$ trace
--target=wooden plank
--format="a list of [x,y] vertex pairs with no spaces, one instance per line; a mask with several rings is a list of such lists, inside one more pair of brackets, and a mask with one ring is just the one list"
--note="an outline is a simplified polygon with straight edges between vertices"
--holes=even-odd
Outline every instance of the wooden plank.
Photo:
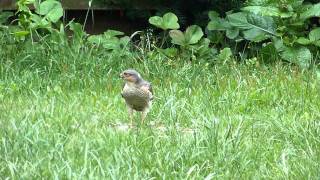
[[[143,10],[152,9],[157,9],[156,6],[158,6],[151,3],[147,0],[136,0],[136,2],[133,1],[133,6],[128,7],[124,7],[112,5],[110,5],[95,3],[92,5],[91,9],[96,10],[111,10],[130,9],[145,9]],[[65,10],[84,10],[89,8],[88,1],[89,0],[62,0],[62,5]],[[15,4],[17,0],[0,0],[0,10],[16,10],[17,8]]]

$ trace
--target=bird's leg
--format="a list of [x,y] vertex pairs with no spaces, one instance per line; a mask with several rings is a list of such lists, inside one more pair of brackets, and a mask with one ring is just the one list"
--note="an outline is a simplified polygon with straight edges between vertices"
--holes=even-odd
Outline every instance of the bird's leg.
[[133,109],[132,108],[128,106],[128,112],[131,125],[132,127],[133,125]]
[[144,121],[147,115],[148,111],[148,109],[147,111],[146,109],[142,111],[141,114],[141,124],[144,124]]

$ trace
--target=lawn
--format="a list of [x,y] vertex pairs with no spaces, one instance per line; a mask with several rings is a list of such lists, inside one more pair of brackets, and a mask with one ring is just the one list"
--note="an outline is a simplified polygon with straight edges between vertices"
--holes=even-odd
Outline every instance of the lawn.
[[[57,50],[34,49],[13,54],[2,51],[0,69],[0,176],[4,179],[39,179],[43,178],[76,179],[90,178],[127,179],[262,179],[317,179],[320,175],[320,93],[320,74],[315,70],[302,71],[295,67],[281,63],[266,64],[255,62],[250,64],[229,62],[225,64],[215,64],[172,62],[159,58],[148,58],[144,56],[136,58],[120,58],[97,53],[84,52],[59,54]],[[128,126],[129,121],[125,105],[120,93],[123,81],[118,77],[120,72],[128,67],[137,69],[143,77],[151,82],[156,96],[151,110],[144,125],[139,124],[139,115],[134,116],[136,124],[133,128]]]

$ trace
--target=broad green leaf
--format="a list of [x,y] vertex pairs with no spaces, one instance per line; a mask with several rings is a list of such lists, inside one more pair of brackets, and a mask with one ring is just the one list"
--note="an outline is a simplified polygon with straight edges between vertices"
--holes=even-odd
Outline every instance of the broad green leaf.
[[102,45],[105,49],[113,50],[118,49],[120,49],[120,45],[119,40],[117,37],[113,37],[105,40],[103,40]]
[[171,30],[169,33],[169,35],[172,39],[172,43],[175,44],[183,46],[186,45],[186,41],[185,38],[184,33],[179,30]]
[[40,4],[39,9],[36,9],[36,12],[41,15],[43,15],[49,20],[52,22],[57,22],[63,15],[63,9],[60,2],[59,1],[51,0],[46,0]]
[[210,22],[209,21],[207,28],[209,28],[207,29],[211,31],[215,30],[222,31],[232,28],[231,26],[226,20],[219,17],[215,18],[212,18]]
[[162,25],[163,27],[163,18],[158,16],[152,16],[154,17],[150,17],[148,21],[149,21],[149,23],[159,28],[162,28],[163,29]]
[[124,33],[120,31],[112,30],[106,30],[108,31],[104,32],[104,34],[107,38],[111,37],[124,35]]
[[219,17],[219,14],[215,11],[209,11],[208,15],[211,20],[212,20]]
[[269,38],[269,36],[262,31],[262,30],[254,28],[251,29],[243,31],[244,38],[247,40],[255,42],[260,42]]
[[130,37],[126,36],[122,37],[120,39],[120,44],[125,45],[123,46],[127,46],[128,45],[130,41]]
[[285,60],[298,65],[302,68],[308,68],[310,65],[312,57],[312,55],[309,49],[305,47],[288,47],[281,53],[281,57]]
[[189,27],[186,30],[185,34],[185,38],[188,44],[194,44],[198,42],[202,37],[204,35],[202,30],[201,27],[200,27],[196,25],[193,25]]
[[304,19],[306,19],[312,17],[320,17],[320,3],[319,3],[317,4],[316,4],[312,6],[306,11],[301,14],[301,18]]
[[295,41],[298,43],[302,45],[308,45],[312,43],[313,42],[308,39],[304,37],[300,37]]
[[103,39],[101,35],[92,35],[90,36],[89,36],[87,40],[91,43],[94,44],[101,44],[103,40]]
[[172,39],[172,43],[175,44],[183,46],[191,45],[197,43],[202,37],[204,35],[202,30],[199,26],[195,25],[193,25],[187,28],[185,33],[184,33],[179,30],[171,30],[169,33],[169,34]]
[[164,30],[171,29],[179,29],[180,27],[180,25],[178,23],[178,19],[176,15],[170,12],[168,13],[166,13],[163,17],[155,16],[149,18],[149,23],[155,26]]
[[251,13],[263,16],[272,16],[279,17],[280,15],[280,11],[277,7],[267,6],[268,7],[260,6],[248,6],[241,9],[243,11],[251,12]]
[[234,38],[238,37],[239,33],[239,29],[235,28],[229,28],[231,29],[227,29],[226,32],[226,36],[230,39],[236,39]]
[[313,42],[314,45],[318,47],[320,47],[320,40]]
[[219,60],[224,62],[224,63],[228,61],[232,56],[232,52],[230,48],[225,48],[223,49],[222,49],[218,55],[218,58]]
[[166,29],[179,29],[180,27],[180,25],[178,23],[178,19],[176,15],[172,13],[168,12],[170,13],[166,13],[163,17],[163,23],[165,24],[163,24]]
[[255,41],[258,41],[262,39],[266,39],[270,34],[275,36],[276,26],[272,18],[270,17],[263,17],[259,15],[251,14],[253,13],[247,14],[248,13],[238,12],[240,13],[229,14],[227,17],[231,26],[233,26],[243,30],[250,30],[246,32],[244,32],[246,37],[250,40],[251,39],[255,39]]
[[316,28],[312,30],[309,34],[309,38],[311,41],[315,41],[320,40],[320,28]]
[[239,12],[240,13],[229,14],[227,17],[228,20],[231,25],[241,29],[248,29],[252,28],[252,25],[248,23],[247,18],[247,13]]
[[276,48],[278,52],[280,52],[284,51],[285,47],[286,48],[284,44],[282,39],[274,37],[271,39],[273,39],[273,43],[275,48]]
[[171,48],[161,49],[159,48],[158,50],[165,55],[172,58],[176,56],[177,56],[178,52],[178,49],[176,48]]

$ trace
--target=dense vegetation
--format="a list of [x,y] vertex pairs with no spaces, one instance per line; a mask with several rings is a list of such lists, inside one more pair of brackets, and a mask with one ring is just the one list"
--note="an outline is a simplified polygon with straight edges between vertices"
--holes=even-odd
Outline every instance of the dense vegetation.
[[[264,178],[273,179],[317,179],[320,175],[320,125],[319,121],[320,115],[320,73],[318,69],[320,37],[319,21],[320,4],[311,1],[285,0],[248,1],[234,8],[232,12],[221,9],[201,10],[207,15],[206,22],[189,21],[185,24],[180,22],[180,15],[174,10],[147,19],[153,29],[139,31],[129,36],[120,31],[108,30],[102,35],[89,35],[83,29],[83,25],[74,22],[62,23],[63,10],[59,1],[47,0],[40,3],[29,0],[19,0],[17,18],[12,21],[12,13],[0,12],[0,176],[4,178],[21,179],[59,178],[64,179],[98,178],[127,179],[159,178],[176,179],[234,179]],[[135,68],[154,85],[155,96],[154,105],[145,125],[141,125],[136,116],[136,126],[130,128],[125,106],[120,94],[122,82],[118,77],[120,72],[128,68]],[[30,11],[28,4],[34,4],[36,11]],[[216,1],[205,1],[209,4]]]

